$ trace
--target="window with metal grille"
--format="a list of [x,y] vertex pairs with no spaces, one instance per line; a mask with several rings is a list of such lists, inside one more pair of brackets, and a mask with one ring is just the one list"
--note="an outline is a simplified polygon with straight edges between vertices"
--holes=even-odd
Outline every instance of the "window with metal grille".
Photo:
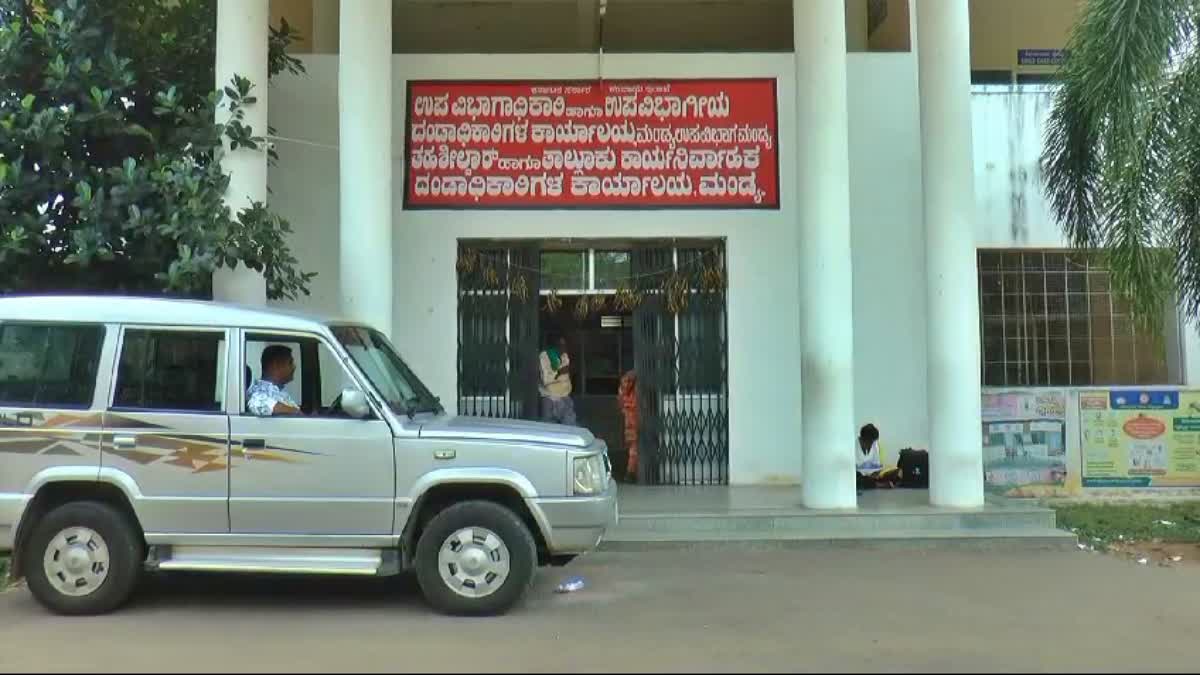
[[982,251],[978,253],[984,386],[1067,386],[1167,384],[1169,378],[1164,340],[1138,330],[1127,303],[1110,293],[1110,273],[1094,256],[1072,251]]

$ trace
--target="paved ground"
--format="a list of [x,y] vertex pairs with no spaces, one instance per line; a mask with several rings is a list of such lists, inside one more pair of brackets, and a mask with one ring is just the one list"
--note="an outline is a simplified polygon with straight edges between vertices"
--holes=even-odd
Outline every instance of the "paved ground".
[[[330,581],[206,577],[152,581],[123,612],[100,619],[66,619],[45,615],[22,588],[0,594],[0,671],[221,671],[418,670],[433,672],[550,671],[917,670],[1151,671],[1195,669],[1200,634],[1200,568],[1161,568],[1088,553],[897,552],[866,549],[827,549],[771,552],[601,553],[566,568],[543,573],[530,603],[520,612],[500,619],[456,620],[429,614],[408,580]],[[569,572],[586,576],[589,588],[572,595],[554,595],[553,584]]]

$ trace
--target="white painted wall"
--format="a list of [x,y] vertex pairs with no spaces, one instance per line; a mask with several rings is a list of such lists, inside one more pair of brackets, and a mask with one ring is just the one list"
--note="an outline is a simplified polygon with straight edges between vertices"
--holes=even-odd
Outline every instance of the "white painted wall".
[[[456,400],[456,242],[461,238],[721,237],[727,240],[729,263],[729,338],[731,477],[733,483],[796,483],[800,473],[799,279],[794,252],[798,244],[794,193],[796,159],[792,54],[733,54],[607,55],[601,68],[607,78],[670,77],[778,77],[782,208],[777,211],[517,211],[402,211],[405,80],[444,78],[593,78],[602,71],[595,55],[396,55],[394,63],[394,225],[395,342],[423,379],[453,408]],[[915,54],[848,54],[854,281],[855,355],[856,419],[880,426],[887,450],[927,446],[924,269],[918,98]],[[277,131],[280,162],[270,171],[271,205],[294,225],[293,247],[303,269],[320,274],[300,306],[327,313],[338,312],[338,249],[337,57],[332,55],[304,56],[307,76],[280,76],[272,87],[270,119]],[[979,246],[1061,247],[1063,238],[1050,218],[1035,171],[1049,95],[979,91],[973,98]],[[1180,369],[1200,385],[1200,344],[1193,329]]]
[[[604,57],[603,73],[608,78],[639,77],[757,76],[778,78],[783,207],[777,211],[649,211],[645,212],[561,211],[403,211],[399,198],[395,203],[395,342],[423,379],[452,407],[456,398],[456,243],[461,238],[725,237],[728,255],[731,478],[734,483],[797,482],[799,477],[799,438],[798,275],[793,262],[797,241],[794,205],[787,201],[787,188],[795,179],[794,135],[787,120],[793,119],[792,56],[787,54],[747,55],[625,55]],[[300,304],[325,311],[336,310],[337,268],[336,56],[306,56],[307,76],[277,80],[273,93],[272,121],[279,135],[280,164],[271,172],[272,204],[293,223],[297,256],[305,269],[318,272],[313,298]],[[395,129],[403,129],[405,81],[410,78],[593,78],[600,72],[596,56],[398,55],[394,61]],[[396,133],[393,144],[396,195],[402,194],[403,134]]]
[[880,427],[886,462],[893,462],[902,447],[928,447],[929,427],[926,410],[926,321],[925,268],[916,54],[855,53],[849,55],[850,160],[854,263],[855,383],[856,414],[861,423],[871,422]]
[[312,311],[337,314],[340,310],[338,264],[339,187],[337,81],[337,57],[321,55],[303,58],[308,73],[302,77],[279,76],[272,82],[270,120],[278,136],[274,141],[280,159],[268,172],[269,206],[290,222],[296,235],[291,239],[291,245],[302,270],[318,274],[311,286],[311,295],[295,304]]
[[[1046,129],[1053,102],[1053,89],[1045,85],[982,85],[974,87],[972,102],[975,179],[978,218],[977,243],[980,248],[1063,248],[1069,246],[1060,227],[1056,222],[1043,189],[1039,162]],[[1166,310],[1164,318],[1169,370],[1172,383],[1200,386],[1200,331],[1197,326],[1181,320],[1179,312]]]
[[1051,90],[1044,86],[987,85],[974,87],[972,99],[973,133],[976,196],[978,217],[977,242],[980,247],[1024,247],[1063,248],[1066,243],[1053,217],[1042,187],[1039,163],[1044,134],[1052,103]]
[[[567,211],[509,212],[479,211],[446,212],[397,210],[396,317],[396,340],[435,391],[451,400],[456,387],[456,241],[461,238],[618,237],[694,236],[726,238],[728,261],[730,442],[731,446],[731,483],[797,482],[799,470],[799,438],[798,278],[793,262],[797,243],[794,206],[784,198],[780,211],[640,212]],[[792,119],[791,55],[653,56],[606,56],[603,73],[608,78],[726,76],[779,77],[779,120]],[[598,75],[598,58],[589,55],[515,57],[457,55],[398,58],[396,94],[403,97],[403,80],[459,77],[488,78],[589,78]],[[780,122],[781,186],[795,181],[793,133],[786,122]],[[399,104],[397,124],[402,124],[403,105]],[[414,317],[414,323],[404,326],[404,317]]]

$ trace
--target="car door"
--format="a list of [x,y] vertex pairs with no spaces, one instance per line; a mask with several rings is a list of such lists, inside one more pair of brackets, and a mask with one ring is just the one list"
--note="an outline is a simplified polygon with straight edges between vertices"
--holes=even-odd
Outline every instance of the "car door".
[[188,327],[122,326],[118,355],[108,410],[104,414],[105,438],[102,450],[102,466],[123,472],[135,481],[139,494],[138,511],[145,533],[227,534],[228,528],[229,419],[225,411],[230,338],[227,328],[203,329]]
[[[115,333],[101,324],[55,324],[27,321],[1,321],[0,326],[0,466],[0,511],[11,513],[28,499],[26,492],[32,478],[40,472],[51,468],[78,478],[95,478],[100,466],[100,439],[103,434],[101,413],[106,405],[110,368],[102,368],[101,363],[111,363]],[[17,524],[0,520],[0,532]]]
[[[394,518],[394,458],[392,433],[387,423],[374,414],[369,419],[351,419],[330,408],[345,388],[361,388],[324,337],[301,333],[246,331],[240,337],[243,384],[240,405],[231,415],[233,466],[230,476],[230,523],[234,534],[336,536],[391,536]],[[282,384],[299,404],[304,414],[258,418],[247,411],[245,389],[263,375],[260,355],[269,344],[289,348],[297,367],[294,381]]]

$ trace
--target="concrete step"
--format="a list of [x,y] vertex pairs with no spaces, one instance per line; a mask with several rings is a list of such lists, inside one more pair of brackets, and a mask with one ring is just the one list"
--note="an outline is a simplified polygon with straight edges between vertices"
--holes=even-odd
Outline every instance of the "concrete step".
[[1037,527],[995,528],[976,530],[893,530],[885,532],[801,534],[794,532],[736,532],[714,533],[680,532],[637,533],[618,528],[607,535],[600,548],[604,551],[629,552],[659,550],[781,550],[832,547],[907,550],[1076,550],[1077,539],[1074,534],[1053,528]]
[[636,550],[690,547],[787,548],[829,545],[916,548],[1074,548],[1075,535],[1055,529],[1055,512],[1034,502],[989,496],[981,508],[962,509],[931,506],[927,490],[870,490],[858,496],[858,509],[841,511],[805,509],[797,489],[768,487],[646,488],[631,485],[620,493],[620,522],[607,534],[603,547],[610,550]]
[[966,532],[1000,530],[1053,529],[1056,525],[1054,512],[1048,509],[1034,508],[1006,508],[975,511],[949,511],[928,509],[922,512],[855,512],[775,511],[712,513],[622,513],[617,531],[624,534],[645,536],[682,534],[723,536],[776,534],[805,538],[871,536],[883,536],[895,532]]

